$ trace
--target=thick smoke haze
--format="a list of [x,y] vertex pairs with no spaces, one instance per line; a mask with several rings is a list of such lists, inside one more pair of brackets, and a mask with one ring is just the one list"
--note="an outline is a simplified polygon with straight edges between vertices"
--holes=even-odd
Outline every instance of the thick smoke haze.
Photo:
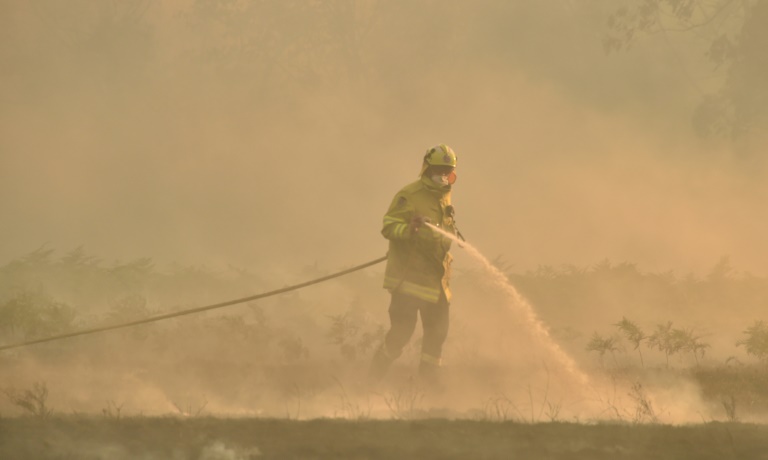
[[[446,347],[448,392],[438,402],[465,416],[481,404],[563,397],[563,419],[604,416],[605,406],[631,408],[630,387],[618,391],[625,401],[605,398],[613,389],[604,361],[587,348],[591,336],[628,316],[650,332],[666,323],[711,345],[706,358],[728,367],[730,357],[754,358],[735,344],[750,321],[763,315],[768,225],[763,208],[767,197],[763,100],[765,61],[745,59],[762,36],[742,14],[712,22],[698,34],[641,32],[619,52],[604,38],[617,29],[615,13],[637,1],[411,1],[339,0],[326,2],[198,0],[0,0],[0,210],[2,217],[0,308],[17,323],[0,327],[6,343],[198,306],[274,289],[384,256],[388,243],[380,236],[381,220],[396,190],[416,179],[425,149],[443,142],[458,152],[457,182],[453,194],[457,224],[477,254],[454,247],[456,271],[450,333]],[[361,415],[349,402],[383,333],[387,301],[380,266],[299,292],[202,315],[16,350],[0,356],[0,373],[10,387],[29,388],[35,382],[49,382],[57,407],[99,414],[122,401],[135,413],[188,415],[197,406],[221,414],[309,417]],[[722,418],[722,408],[688,376],[670,376],[679,365],[699,369],[700,349],[672,356],[647,345],[645,358],[629,349],[612,364],[629,374],[649,365],[643,381],[670,422]],[[712,40],[725,32],[739,37],[743,59],[716,62]],[[724,113],[753,122],[737,136],[707,132]],[[419,356],[416,337],[392,372],[392,382],[405,382]],[[716,110],[723,93],[751,112]],[[396,410],[380,400],[372,415],[385,417]],[[756,1],[753,17],[768,11],[765,1]],[[746,92],[755,96],[753,106],[738,98]],[[25,318],[23,312],[41,312],[42,320]]]
[[[5,218],[0,258],[8,260],[43,245],[62,250],[84,245],[89,252],[116,259],[151,256],[154,260],[262,270],[291,269],[316,262],[334,266],[357,263],[383,254],[387,244],[378,234],[380,219],[395,189],[415,178],[423,151],[432,144],[449,143],[460,155],[455,197],[458,221],[465,235],[487,254],[502,255],[521,271],[543,264],[591,264],[602,259],[637,262],[643,268],[705,272],[725,255],[739,268],[763,274],[766,222],[759,211],[767,193],[755,148],[739,157],[730,143],[698,140],[689,122],[701,84],[718,76],[703,60],[703,51],[685,42],[687,62],[678,62],[679,52],[651,37],[628,53],[605,55],[600,40],[615,2],[592,2],[588,7],[569,2],[485,2],[475,8],[461,2],[331,2],[317,6],[270,2],[99,2],[4,2],[4,19],[0,204]],[[687,82],[685,71],[701,77],[695,85]]]

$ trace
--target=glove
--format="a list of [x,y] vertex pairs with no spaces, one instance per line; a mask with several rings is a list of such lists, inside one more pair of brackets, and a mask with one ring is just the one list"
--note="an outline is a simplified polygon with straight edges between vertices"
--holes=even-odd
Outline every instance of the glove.
[[409,227],[412,233],[417,233],[422,226],[426,223],[430,223],[430,218],[423,216],[417,216],[412,217]]

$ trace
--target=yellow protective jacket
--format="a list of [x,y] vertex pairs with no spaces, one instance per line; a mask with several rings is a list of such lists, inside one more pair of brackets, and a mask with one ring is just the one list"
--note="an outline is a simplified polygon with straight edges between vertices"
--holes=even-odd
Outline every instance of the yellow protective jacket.
[[413,296],[430,302],[437,303],[442,292],[449,302],[451,295],[449,287],[450,269],[452,258],[449,252],[452,240],[423,225],[416,233],[408,226],[414,216],[427,217],[430,222],[451,234],[455,234],[454,221],[450,211],[450,186],[440,186],[424,175],[420,180],[406,186],[396,194],[383,220],[382,235],[389,240],[388,258],[385,273],[384,288],[392,292],[398,292]]

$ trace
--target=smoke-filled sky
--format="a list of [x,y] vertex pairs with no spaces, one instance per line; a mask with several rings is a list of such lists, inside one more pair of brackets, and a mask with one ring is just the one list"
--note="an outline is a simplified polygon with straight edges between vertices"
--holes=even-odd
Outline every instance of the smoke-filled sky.
[[627,51],[607,54],[602,45],[609,16],[622,2],[517,1],[330,1],[326,2],[149,0],[109,1],[1,0],[0,5],[0,209],[3,215],[0,260],[7,261],[45,245],[63,252],[82,245],[88,253],[108,260],[153,257],[157,262],[289,271],[315,263],[330,267],[358,264],[383,255],[387,243],[379,234],[381,218],[396,190],[416,179],[424,150],[438,143],[449,143],[460,156],[454,198],[461,232],[489,257],[502,256],[516,271],[561,264],[590,265],[604,259],[635,262],[643,269],[706,272],[725,255],[737,269],[766,275],[766,243],[764,137],[754,133],[736,140],[698,137],[690,121],[704,95],[716,90],[726,77],[706,57],[708,42],[686,34],[642,36]]

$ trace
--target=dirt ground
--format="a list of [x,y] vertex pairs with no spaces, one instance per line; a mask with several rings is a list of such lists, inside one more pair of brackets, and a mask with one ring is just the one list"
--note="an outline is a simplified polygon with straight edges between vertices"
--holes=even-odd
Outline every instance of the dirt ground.
[[44,420],[22,417],[0,419],[0,459],[145,459],[200,460],[295,459],[379,459],[402,458],[435,459],[733,459],[768,459],[768,426],[736,423],[712,423],[680,426],[658,425],[547,423],[536,424],[438,419],[374,421],[360,421],[321,419],[306,421],[270,419],[233,419],[202,417],[184,419],[171,417],[161,418],[131,417],[118,420],[79,416],[70,416]]

